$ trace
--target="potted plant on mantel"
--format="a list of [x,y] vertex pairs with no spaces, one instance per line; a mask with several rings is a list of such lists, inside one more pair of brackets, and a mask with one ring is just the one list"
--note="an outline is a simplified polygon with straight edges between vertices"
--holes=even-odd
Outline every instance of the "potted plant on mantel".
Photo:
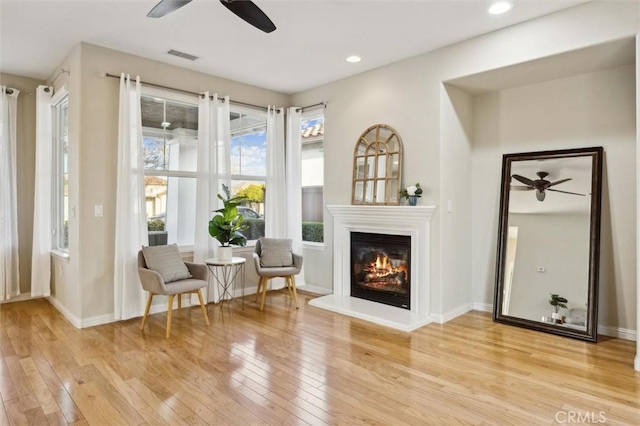
[[225,184],[222,184],[225,197],[218,193],[218,197],[223,203],[223,207],[215,211],[216,215],[209,221],[209,234],[221,244],[217,251],[217,256],[219,260],[231,260],[232,256],[232,249],[231,245],[246,246],[247,239],[240,231],[248,229],[248,225],[243,223],[243,217],[239,215],[237,207],[246,200],[246,197],[231,197],[229,189]]
[[569,301],[565,298],[558,295],[560,294],[550,294],[551,296],[549,302],[554,308],[555,313],[552,313],[552,319],[554,319],[556,323],[562,324],[564,318],[559,312],[559,308],[567,309],[567,305],[565,304]]

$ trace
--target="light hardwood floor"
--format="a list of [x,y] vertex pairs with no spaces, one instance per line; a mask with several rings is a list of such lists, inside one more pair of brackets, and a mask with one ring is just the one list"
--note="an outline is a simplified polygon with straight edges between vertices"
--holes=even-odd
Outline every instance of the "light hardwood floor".
[[604,338],[596,345],[493,323],[488,313],[471,312],[442,325],[431,324],[412,333],[394,331],[308,306],[311,295],[300,292],[300,310],[293,309],[285,292],[269,292],[264,312],[259,312],[252,297],[247,297],[244,312],[237,302],[230,315],[213,304],[209,306],[211,325],[207,328],[198,307],[183,309],[182,315],[174,314],[171,339],[164,339],[166,314],[151,315],[145,332],[139,330],[140,318],[81,330],[75,329],[44,299],[0,305],[0,392],[2,400],[0,424],[154,425],[167,424],[377,424],[381,425],[470,424],[570,424],[569,418],[587,423],[640,424],[640,374],[633,371],[634,342]]

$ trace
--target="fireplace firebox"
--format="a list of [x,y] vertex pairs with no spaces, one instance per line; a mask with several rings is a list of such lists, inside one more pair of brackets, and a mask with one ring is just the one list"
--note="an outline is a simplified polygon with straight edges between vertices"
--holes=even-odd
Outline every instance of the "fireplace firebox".
[[351,296],[406,309],[410,309],[410,301],[411,287],[410,283],[411,249],[411,237],[402,235],[392,235],[356,232],[351,232]]

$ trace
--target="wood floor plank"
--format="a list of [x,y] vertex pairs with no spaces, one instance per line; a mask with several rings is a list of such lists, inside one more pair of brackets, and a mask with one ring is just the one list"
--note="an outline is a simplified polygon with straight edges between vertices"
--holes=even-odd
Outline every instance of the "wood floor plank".
[[4,401],[4,406],[11,425],[12,424],[17,425],[29,425],[28,418],[25,413],[25,410],[19,398],[8,401]]
[[101,393],[94,383],[90,382],[88,383],[72,385],[70,389],[70,393],[75,402],[83,414],[84,418],[90,424],[112,424],[123,425],[136,423],[128,423],[113,406],[111,406],[105,397]]
[[139,330],[140,318],[76,330],[45,298],[0,305],[0,424],[155,425],[223,425],[389,425],[462,424],[487,425],[505,424],[528,425],[557,424],[557,413],[602,414],[609,425],[640,425],[639,373],[633,370],[635,343],[604,337],[597,345],[494,323],[488,313],[470,312],[443,324],[431,324],[408,334],[307,306],[313,296],[300,291],[300,310],[293,309],[286,291],[269,292],[264,312],[260,312],[252,297],[247,297],[244,311],[237,302],[229,312],[212,305],[208,306],[211,325],[206,327],[199,307],[185,308],[172,319],[172,338],[165,339],[166,312],[149,316],[147,329]]
[[20,360],[20,363],[24,372],[44,414],[47,415],[61,410],[60,409],[55,401],[53,396],[50,391],[32,359],[29,357]]
[[10,425],[10,423],[9,418],[4,405],[3,401],[0,401],[0,426],[6,426]]

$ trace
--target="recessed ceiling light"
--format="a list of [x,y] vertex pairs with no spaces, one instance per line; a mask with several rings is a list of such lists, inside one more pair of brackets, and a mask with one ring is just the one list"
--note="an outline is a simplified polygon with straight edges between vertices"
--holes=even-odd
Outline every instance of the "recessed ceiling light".
[[493,14],[495,15],[504,13],[510,10],[513,6],[513,4],[508,2],[497,2],[493,4],[492,4],[488,10],[488,13]]
[[353,63],[356,63],[361,61],[361,58],[359,56],[353,55],[348,57],[347,56],[346,61]]

